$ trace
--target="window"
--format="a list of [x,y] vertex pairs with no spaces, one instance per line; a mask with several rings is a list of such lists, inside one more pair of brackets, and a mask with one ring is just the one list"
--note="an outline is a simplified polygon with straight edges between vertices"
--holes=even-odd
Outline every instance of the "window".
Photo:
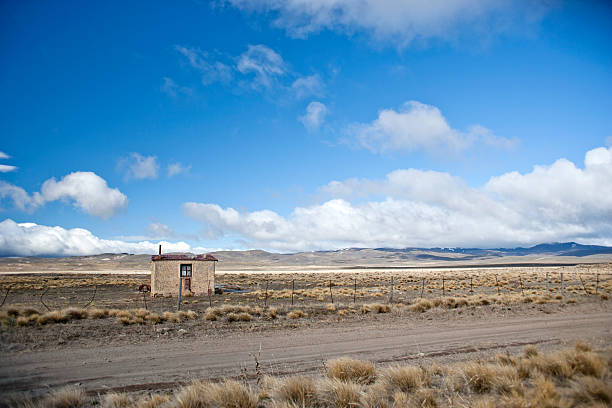
[[181,264],[180,267],[180,276],[183,277],[191,277],[192,275],[192,265],[190,264]]

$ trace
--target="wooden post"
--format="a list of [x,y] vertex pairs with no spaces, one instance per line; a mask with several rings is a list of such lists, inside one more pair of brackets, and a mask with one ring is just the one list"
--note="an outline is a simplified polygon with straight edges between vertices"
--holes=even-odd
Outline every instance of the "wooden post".
[[208,288],[207,292],[209,301],[209,307],[212,307],[212,300],[211,296],[212,294],[212,290],[210,286],[210,279],[208,282]]
[[356,302],[356,294],[357,284],[357,280],[358,279],[354,278],[354,293],[353,300],[355,304]]
[[595,294],[598,294],[599,277],[599,273],[597,273],[596,276],[596,283]]
[[470,274],[470,293],[473,293],[473,278]]
[[291,301],[291,305],[294,305],[294,294],[295,282],[296,281],[292,280],[292,286]]
[[422,287],[420,297],[421,299],[423,296],[423,294],[425,286],[425,278],[422,278]]
[[497,294],[498,296],[500,295],[500,291],[498,281],[498,277],[496,273],[495,278],[496,286],[497,290]]
[[331,279],[329,282],[329,286],[331,302],[333,304],[334,302],[333,297],[332,286],[332,282]]
[[394,280],[393,276],[391,277],[390,292],[389,303],[392,303],[393,299]]
[[520,274],[519,276],[520,283],[521,289],[521,295],[524,295],[523,287],[522,278]]
[[549,274],[550,273],[546,272],[546,297],[547,297],[551,296],[549,294]]
[[265,301],[264,306],[267,307],[268,293],[268,286],[269,282],[267,280],[266,282],[265,297]]
[[586,294],[588,295],[589,294],[585,285],[581,276],[582,275],[578,275],[580,279],[582,285],[585,293]]
[[560,273],[561,277],[561,294],[564,298],[565,296],[565,288],[564,277],[564,273],[562,272]]
[[183,276],[179,275],[179,288],[177,306],[177,311],[180,311],[181,304],[182,290],[182,277]]
[[442,279],[442,286],[443,298],[445,295],[445,278],[443,274]]

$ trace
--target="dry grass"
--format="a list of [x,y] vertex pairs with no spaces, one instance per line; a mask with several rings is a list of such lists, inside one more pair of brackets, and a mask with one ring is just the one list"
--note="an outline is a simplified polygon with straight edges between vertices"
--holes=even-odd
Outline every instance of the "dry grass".
[[287,314],[287,318],[292,319],[296,319],[308,317],[308,314],[303,311],[298,309],[299,310],[294,310],[290,312]]
[[[64,388],[50,394],[37,404],[27,399],[9,406],[26,408],[99,406],[111,408],[129,407],[140,408],[160,407],[295,408],[337,408],[449,407],[556,408],[603,407],[612,405],[612,377],[607,363],[588,344],[581,342],[573,348],[545,354],[532,347],[525,347],[524,352],[518,356],[499,355],[492,361],[468,361],[446,366],[424,368],[415,366],[394,366],[377,370],[371,362],[343,358],[326,362],[327,375],[323,377],[295,376],[285,378],[265,377],[262,385],[258,390],[234,381],[215,383],[197,381],[168,395],[149,395],[138,398],[124,394],[111,393],[89,401],[83,392],[75,388]],[[521,370],[528,375],[521,376]]]
[[256,408],[259,401],[258,396],[249,388],[232,380],[228,380],[218,384],[197,381],[188,386],[182,388],[168,406],[179,408],[213,407],[240,408]]
[[39,314],[38,310],[30,308],[24,309],[10,309],[0,317],[0,322],[4,325],[12,325],[23,326],[38,325],[57,324],[86,319],[101,319],[115,317],[118,322],[124,325],[141,324],[149,323],[154,324],[162,322],[179,322],[198,318],[198,314],[194,311],[164,312],[161,316],[145,309],[132,309],[128,310],[108,309],[88,309],[70,308],[50,311],[45,313]]
[[387,304],[373,303],[369,304],[365,304],[361,306],[360,311],[362,314],[373,313],[387,313],[391,312],[391,306]]
[[56,408],[76,408],[85,406],[87,399],[86,395],[83,390],[75,387],[64,387],[53,392],[46,396],[41,402],[41,407]]
[[336,379],[343,381],[348,381],[363,384],[371,384],[376,378],[376,370],[374,364],[368,361],[364,361],[347,358],[341,358],[328,361],[327,364],[327,376]]

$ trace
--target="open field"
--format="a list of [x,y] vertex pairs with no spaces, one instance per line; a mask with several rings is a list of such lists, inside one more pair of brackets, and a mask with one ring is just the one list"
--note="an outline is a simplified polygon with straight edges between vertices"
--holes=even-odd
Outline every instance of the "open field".
[[47,390],[78,383],[88,393],[103,393],[109,390],[126,390],[135,395],[146,394],[149,390],[174,389],[195,379],[245,378],[252,386],[257,377],[253,370],[253,355],[259,354],[260,368],[267,374],[281,376],[299,373],[316,374],[327,359],[343,356],[370,360],[382,368],[394,363],[443,364],[489,358],[492,352],[518,353],[525,344],[535,344],[548,352],[584,338],[600,351],[612,346],[612,265],[595,265],[531,267],[430,268],[410,269],[381,268],[304,271],[243,272],[218,273],[217,283],[225,292],[212,296],[185,296],[180,314],[176,312],[176,298],[153,298],[138,291],[140,285],[150,283],[147,275],[110,274],[108,270],[96,274],[48,273],[39,275],[5,274],[0,277],[0,349],[1,353],[0,394],[23,391],[39,397]]

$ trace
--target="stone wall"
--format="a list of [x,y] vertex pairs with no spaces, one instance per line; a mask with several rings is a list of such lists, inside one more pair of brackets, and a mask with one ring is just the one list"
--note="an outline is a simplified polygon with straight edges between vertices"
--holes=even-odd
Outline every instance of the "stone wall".
[[151,295],[167,295],[178,296],[180,267],[181,264],[192,264],[191,291],[193,295],[207,295],[209,286],[214,293],[215,273],[215,261],[191,260],[159,260],[157,261],[152,261],[151,272]]

